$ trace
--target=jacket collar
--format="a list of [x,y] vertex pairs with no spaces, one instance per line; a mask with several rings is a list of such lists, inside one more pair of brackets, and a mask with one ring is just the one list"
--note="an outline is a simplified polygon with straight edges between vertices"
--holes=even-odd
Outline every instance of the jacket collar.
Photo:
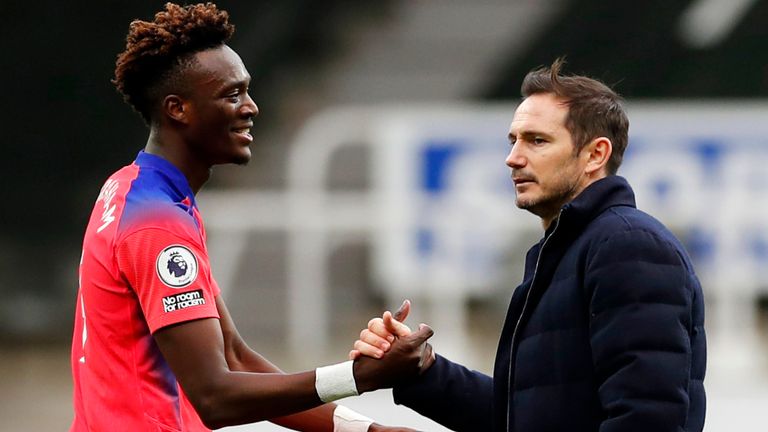
[[[615,175],[610,175],[593,183],[586,188],[573,200],[562,207],[559,219],[559,225],[567,225],[569,230],[582,228],[599,215],[611,207],[622,206],[636,207],[634,192],[625,178]],[[558,223],[553,222],[548,232]]]
[[[601,214],[610,208],[620,206],[636,207],[634,194],[627,180],[620,176],[612,175],[596,181],[583,190],[576,198],[562,207],[560,215],[550,226],[537,244],[530,248],[526,256],[524,284],[529,282],[537,270],[537,266],[541,263],[543,277],[537,277],[536,283],[546,286],[554,268],[548,270],[543,267],[550,265],[555,265],[571,243],[582,233],[587,225]],[[547,244],[547,259],[541,259],[540,255],[543,251],[545,243]]]

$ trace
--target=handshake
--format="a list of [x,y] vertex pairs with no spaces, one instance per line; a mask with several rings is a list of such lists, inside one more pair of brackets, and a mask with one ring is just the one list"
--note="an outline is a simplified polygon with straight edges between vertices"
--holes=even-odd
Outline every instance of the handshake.
[[316,387],[321,400],[328,402],[344,397],[384,388],[390,388],[402,381],[415,378],[426,371],[434,362],[436,356],[430,344],[426,342],[433,334],[433,330],[425,324],[420,324],[418,330],[412,331],[404,322],[410,311],[410,302],[406,299],[394,315],[388,310],[382,316],[370,320],[366,329],[362,330],[349,355],[350,362],[316,369]]
[[412,331],[404,322],[410,311],[410,301],[406,299],[394,315],[389,311],[385,311],[382,317],[370,319],[367,329],[361,330],[360,337],[354,344],[354,349],[349,352],[349,359],[354,361],[353,366],[355,381],[359,393],[392,387],[400,381],[415,377],[423,373],[434,363],[435,355],[432,346],[426,341],[435,333],[427,324],[420,324],[418,330]]

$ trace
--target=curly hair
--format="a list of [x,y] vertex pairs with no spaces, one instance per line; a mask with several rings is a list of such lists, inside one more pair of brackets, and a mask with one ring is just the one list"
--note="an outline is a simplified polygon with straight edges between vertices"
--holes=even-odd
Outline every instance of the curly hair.
[[153,110],[164,95],[176,91],[183,91],[183,83],[179,78],[184,70],[194,63],[194,53],[223,45],[234,34],[234,26],[229,23],[229,16],[227,12],[219,9],[212,3],[182,6],[172,3],[166,3],[165,10],[158,12],[152,22],[135,20],[130,23],[125,50],[117,56],[115,75],[113,82],[126,101],[130,105],[150,124]]
[[623,99],[613,90],[605,84],[595,79],[578,75],[563,75],[561,72],[566,61],[562,57],[555,60],[551,66],[534,69],[524,78],[521,88],[521,93],[524,98],[534,94],[549,93],[563,99],[569,109],[566,125],[575,142],[575,152],[579,151],[589,142],[598,137],[605,136],[611,140],[613,150],[606,167],[609,174],[616,174],[621,164],[628,141],[629,120],[623,107]]

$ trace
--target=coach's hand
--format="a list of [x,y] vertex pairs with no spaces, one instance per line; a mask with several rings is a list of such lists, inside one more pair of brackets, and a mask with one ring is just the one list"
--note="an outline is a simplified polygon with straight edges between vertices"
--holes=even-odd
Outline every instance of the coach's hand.
[[390,344],[394,341],[395,337],[403,337],[411,334],[411,329],[406,325],[402,323],[406,318],[410,311],[410,301],[406,299],[393,316],[389,311],[384,312],[383,316],[371,319],[368,323],[367,328],[361,331],[359,339],[353,344],[353,348],[349,354],[349,359],[354,360],[362,355],[380,359],[390,348]]
[[426,342],[434,333],[430,327],[425,324],[420,324],[419,329],[405,336],[395,338],[388,352],[380,360],[365,356],[360,356],[354,361],[353,370],[358,392],[361,393],[378,389],[391,387],[401,380],[418,376],[421,372],[425,362],[425,356],[431,356],[431,347]]

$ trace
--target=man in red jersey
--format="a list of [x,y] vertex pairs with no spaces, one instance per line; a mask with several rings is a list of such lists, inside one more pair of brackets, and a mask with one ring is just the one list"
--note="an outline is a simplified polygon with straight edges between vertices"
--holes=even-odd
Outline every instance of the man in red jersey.
[[105,183],[95,205],[84,239],[72,353],[75,415],[71,431],[199,431],[269,419],[291,429],[321,431],[388,431],[411,430],[381,426],[350,410],[328,402],[370,390],[373,377],[384,374],[381,369],[417,372],[424,343],[432,331],[425,327],[411,337],[394,343],[392,348],[410,353],[405,361],[389,362],[364,359],[287,375],[248,347],[239,335],[223,301],[209,265],[204,226],[194,197],[209,177],[213,165],[229,163],[244,164],[249,162],[252,120],[259,112],[248,92],[250,77],[239,56],[225,44],[234,31],[226,13],[210,3],[183,7],[168,3],[152,22],[132,21],[125,51],[118,56],[114,82],[127,101],[151,127],[147,143],[134,162],[113,174]]

